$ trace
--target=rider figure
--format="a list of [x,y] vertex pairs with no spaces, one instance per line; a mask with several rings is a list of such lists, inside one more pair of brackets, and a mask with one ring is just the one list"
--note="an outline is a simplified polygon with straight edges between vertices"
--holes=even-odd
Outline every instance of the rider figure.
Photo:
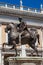
[[19,22],[21,22],[17,25],[19,32],[22,32],[26,30],[28,31],[28,29],[26,23],[22,21],[22,18],[19,18]]
[[[22,36],[23,35],[24,35],[28,33],[31,34],[30,31],[30,29],[29,31],[27,25],[24,21],[23,23],[21,16],[19,19],[20,24],[19,22],[18,26],[17,24],[18,30]],[[28,36],[28,35],[27,34],[27,36]]]

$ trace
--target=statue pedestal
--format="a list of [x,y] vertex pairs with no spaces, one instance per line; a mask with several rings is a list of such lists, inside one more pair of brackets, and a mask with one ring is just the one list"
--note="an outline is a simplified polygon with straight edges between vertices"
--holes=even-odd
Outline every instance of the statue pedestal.
[[24,65],[25,62],[25,65],[28,64],[29,65],[33,65],[31,64],[36,65],[41,65],[42,59],[41,57],[9,57],[9,61],[8,59],[9,63],[9,65],[13,65],[11,64],[16,65]]
[[25,45],[21,45],[21,48],[20,57],[26,57],[26,49],[25,51],[26,47]]

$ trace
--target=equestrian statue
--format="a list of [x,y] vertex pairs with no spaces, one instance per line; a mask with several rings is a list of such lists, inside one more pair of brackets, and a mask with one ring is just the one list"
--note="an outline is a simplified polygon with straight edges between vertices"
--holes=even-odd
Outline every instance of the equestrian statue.
[[15,49],[16,53],[16,57],[17,55],[17,50],[16,45],[19,44],[19,34],[21,34],[21,45],[27,44],[33,49],[34,49],[38,56],[38,51],[35,45],[35,44],[38,38],[38,42],[40,45],[39,35],[37,31],[37,29],[32,28],[31,27],[29,31],[28,27],[26,23],[22,21],[22,18],[18,18],[20,23],[19,24],[15,24],[13,23],[7,24],[5,31],[6,32],[8,33],[9,30],[9,39],[8,44],[4,43],[3,44],[3,48],[4,50],[4,45],[9,45],[7,46],[12,45],[13,45],[11,49],[9,50],[14,49]]

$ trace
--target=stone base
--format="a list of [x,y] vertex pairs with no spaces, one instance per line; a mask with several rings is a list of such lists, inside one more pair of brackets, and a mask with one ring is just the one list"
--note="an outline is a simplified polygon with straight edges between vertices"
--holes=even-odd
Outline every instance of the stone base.
[[18,64],[19,65],[25,65],[23,64],[28,65],[33,65],[31,64],[36,65],[41,65],[42,60],[43,58],[39,57],[10,57],[8,58],[9,62],[9,65],[15,64],[16,62],[16,65]]

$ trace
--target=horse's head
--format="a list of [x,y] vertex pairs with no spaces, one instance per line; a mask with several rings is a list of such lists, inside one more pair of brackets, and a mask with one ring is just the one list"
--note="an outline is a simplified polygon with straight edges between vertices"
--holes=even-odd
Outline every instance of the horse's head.
[[9,24],[7,24],[5,30],[5,32],[7,32],[11,29],[11,25]]

